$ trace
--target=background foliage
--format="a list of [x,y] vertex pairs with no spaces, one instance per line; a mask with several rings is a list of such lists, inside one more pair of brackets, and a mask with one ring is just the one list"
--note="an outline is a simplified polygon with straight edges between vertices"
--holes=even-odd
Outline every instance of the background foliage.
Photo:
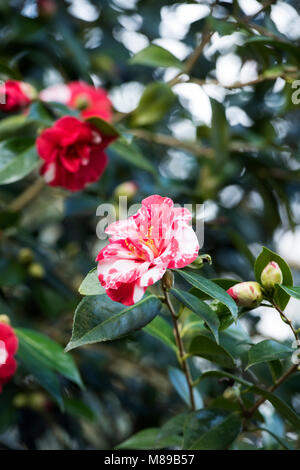
[[[33,103],[25,120],[16,116],[0,121],[0,187],[1,207],[0,312],[9,315],[20,339],[18,374],[0,396],[0,443],[3,448],[111,449],[139,431],[147,429],[130,447],[152,446],[159,429],[161,442],[166,446],[179,445],[176,437],[170,442],[170,428],[161,426],[175,415],[178,424],[188,399],[164,313],[143,330],[124,339],[77,349],[66,355],[62,352],[69,340],[74,311],[81,297],[77,290],[89,270],[93,268],[95,256],[104,243],[95,237],[96,209],[101,202],[115,202],[114,188],[123,181],[132,180],[139,186],[133,203],[152,193],[168,196],[180,203],[205,203],[206,215],[204,253],[209,253],[214,263],[200,272],[209,278],[255,279],[253,266],[262,244],[283,255],[293,271],[295,284],[299,283],[300,254],[297,248],[299,217],[299,105],[292,103],[293,81],[299,78],[299,5],[295,2],[238,2],[186,2],[134,0],[97,1],[93,0],[53,1],[55,9],[46,15],[34,0],[2,0],[0,7],[0,71],[2,79],[17,78],[30,83],[40,90],[53,83],[81,79],[108,89],[115,108],[114,121],[122,137],[108,148],[109,164],[103,178],[76,195],[61,189],[47,187],[21,212],[9,211],[8,206],[36,180],[38,159],[34,149],[34,140],[40,124],[49,122],[49,117],[40,103]],[[230,431],[241,428],[233,412],[238,405],[228,391],[232,384],[232,357],[246,365],[249,345],[265,339],[278,339],[283,346],[276,360],[254,364],[241,379],[240,386],[269,387],[290,352],[292,337],[282,322],[283,335],[274,330],[275,310],[259,308],[244,316],[240,324],[224,331],[221,346],[230,350],[229,356],[216,350],[209,336],[205,350],[191,364],[194,378],[211,368],[211,362],[217,363],[226,374],[216,372],[197,386],[196,399],[200,409],[195,427],[207,422],[221,423],[228,442],[212,441],[207,443],[201,433],[187,433],[184,445],[216,448],[257,449],[299,448],[299,373],[290,378],[275,395],[294,410],[286,421],[274,403],[262,405],[258,418],[264,431],[243,432],[231,439]],[[277,17],[290,13],[289,27],[284,27]],[[289,310],[299,327],[298,305]],[[254,3],[257,10],[249,12],[249,5]],[[13,163],[6,167],[7,154]],[[179,286],[188,287],[182,278]],[[197,322],[194,328],[205,328]]]

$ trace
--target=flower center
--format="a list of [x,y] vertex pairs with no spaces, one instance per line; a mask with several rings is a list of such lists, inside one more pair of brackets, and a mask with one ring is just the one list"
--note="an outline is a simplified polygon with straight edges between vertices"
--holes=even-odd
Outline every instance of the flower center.
[[8,355],[5,344],[4,342],[0,340],[0,366],[5,364],[8,357]]

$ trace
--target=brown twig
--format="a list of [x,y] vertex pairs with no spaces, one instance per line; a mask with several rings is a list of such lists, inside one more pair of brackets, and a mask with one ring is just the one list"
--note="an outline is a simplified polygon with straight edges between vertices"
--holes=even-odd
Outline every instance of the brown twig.
[[191,406],[192,410],[196,409],[193,390],[193,383],[191,375],[188,364],[184,357],[185,357],[185,353],[183,343],[180,334],[178,326],[178,319],[170,298],[168,291],[162,286],[163,290],[166,304],[167,305],[172,317],[174,328],[174,335],[175,339],[178,349],[179,357],[179,361],[182,369],[185,375],[189,391],[190,401]]
[[273,301],[271,301],[271,303],[273,306],[279,313],[285,323],[289,325],[290,329],[291,329],[296,340],[297,342],[298,340],[298,334],[294,327],[293,326],[292,321],[287,318],[287,317],[277,304]]
[[31,202],[41,191],[44,187],[45,183],[44,179],[40,178],[39,178],[33,183],[11,203],[8,207],[9,210],[12,211],[16,212],[21,210]]
[[[300,364],[295,364],[287,370],[267,391],[271,393],[272,392],[278,388],[284,381],[298,369],[299,365]],[[251,408],[247,410],[246,415],[247,419],[248,419],[254,414],[261,404],[262,404],[267,400],[265,397],[261,397]]]

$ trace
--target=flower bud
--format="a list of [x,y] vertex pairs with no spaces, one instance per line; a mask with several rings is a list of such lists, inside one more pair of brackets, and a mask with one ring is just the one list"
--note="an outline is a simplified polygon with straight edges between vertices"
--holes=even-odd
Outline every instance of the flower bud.
[[174,277],[173,273],[169,270],[167,270],[163,276],[162,279],[162,287],[164,291],[168,291],[173,288],[174,282]]
[[126,196],[128,199],[132,199],[136,194],[138,190],[138,189],[137,185],[133,182],[131,181],[127,181],[117,186],[114,191],[114,197],[117,199],[122,196]]
[[262,289],[259,283],[251,281],[239,283],[231,287],[227,292],[235,301],[238,306],[243,307],[253,308],[259,305],[263,299]]
[[223,397],[228,400],[231,401],[236,401],[238,397],[238,390],[236,388],[232,387],[227,387],[223,393]]
[[33,277],[38,279],[42,279],[45,275],[45,271],[43,267],[43,266],[38,263],[33,263],[28,267],[28,271],[29,275]]
[[195,269],[199,269],[203,267],[205,263],[206,264],[210,265],[212,264],[212,260],[210,255],[206,254],[202,255],[200,255],[188,266],[191,268]]
[[34,257],[33,251],[31,249],[27,248],[22,248],[19,252],[18,254],[18,258],[20,262],[20,263],[25,264],[31,263],[33,261]]
[[0,314],[0,323],[6,323],[4,324],[10,325],[10,321],[9,317],[5,314]]
[[275,286],[277,284],[281,284],[283,281],[283,277],[282,272],[279,266],[276,262],[272,261],[266,265],[261,274],[261,282],[263,286],[266,290],[272,290]]

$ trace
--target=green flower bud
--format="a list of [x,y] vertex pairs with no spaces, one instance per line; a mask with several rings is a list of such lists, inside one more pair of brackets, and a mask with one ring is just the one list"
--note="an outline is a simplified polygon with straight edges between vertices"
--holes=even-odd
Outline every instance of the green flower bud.
[[19,251],[18,256],[18,258],[20,262],[20,263],[25,264],[31,263],[32,262],[34,258],[34,254],[32,250],[29,248],[23,248]]
[[122,196],[126,196],[128,199],[132,199],[136,194],[138,190],[138,189],[137,185],[133,182],[131,181],[127,181],[117,186],[114,191],[114,197],[117,199]]
[[199,269],[203,267],[205,263],[210,265],[212,264],[212,260],[210,255],[206,254],[202,255],[200,255],[188,266],[191,268],[195,269]]
[[236,284],[226,291],[235,301],[238,306],[243,307],[249,308],[253,308],[259,305],[263,299],[262,289],[259,283],[251,281],[247,281],[249,282],[244,282]]
[[6,323],[4,324],[10,325],[10,321],[9,317],[5,314],[0,314],[0,323]]
[[174,282],[174,277],[173,273],[169,270],[167,270],[162,278],[162,287],[164,291],[168,291],[173,288]]
[[261,274],[261,282],[264,288],[269,291],[273,290],[276,284],[281,284],[283,281],[283,277],[282,272],[279,266],[276,262],[272,261],[270,261],[263,270]]
[[28,268],[28,272],[30,276],[34,278],[41,279],[45,276],[45,271],[42,265],[38,263],[32,263]]

